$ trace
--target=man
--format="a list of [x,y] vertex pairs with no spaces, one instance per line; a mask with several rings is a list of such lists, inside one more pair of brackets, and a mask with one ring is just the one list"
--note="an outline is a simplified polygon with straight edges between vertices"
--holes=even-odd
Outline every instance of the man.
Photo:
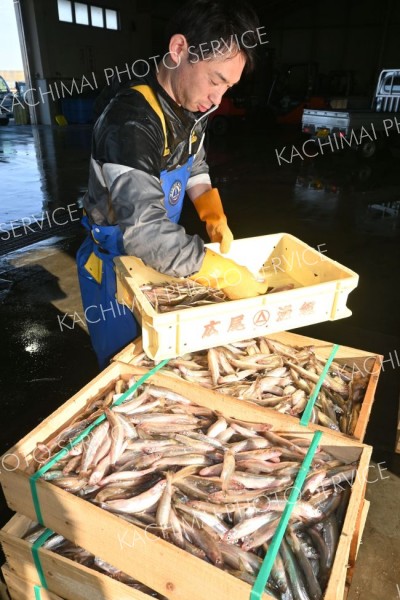
[[212,188],[203,147],[204,134],[208,114],[218,106],[224,93],[239,81],[245,67],[252,69],[257,38],[258,20],[251,8],[239,0],[192,0],[180,9],[170,25],[168,51],[153,71],[122,86],[98,119],[94,129],[88,191],[85,197],[86,226],[91,233],[78,252],[78,269],[83,302],[93,345],[101,367],[105,366],[111,357],[139,334],[139,328],[130,311],[115,302],[116,286],[113,257],[124,254],[138,256],[148,265],[163,273],[174,276],[190,276],[202,283],[223,289],[231,299],[255,296],[266,292],[267,285],[257,282],[247,269],[224,257],[205,249],[203,240],[198,235],[190,236],[178,223],[185,191],[205,224],[211,241],[220,243],[221,253],[228,252],[233,236],[228,226],[218,191]]

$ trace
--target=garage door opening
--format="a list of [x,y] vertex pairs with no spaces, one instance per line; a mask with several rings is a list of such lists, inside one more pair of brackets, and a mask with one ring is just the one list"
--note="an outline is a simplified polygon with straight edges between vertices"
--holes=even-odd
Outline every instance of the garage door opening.
[[[0,35],[0,125],[5,125],[17,118],[16,107],[21,106],[21,102],[23,95],[29,84],[27,73],[27,66],[24,38],[20,17],[20,8],[19,1],[11,0],[2,0]],[[12,95],[16,95],[21,100],[15,100]]]

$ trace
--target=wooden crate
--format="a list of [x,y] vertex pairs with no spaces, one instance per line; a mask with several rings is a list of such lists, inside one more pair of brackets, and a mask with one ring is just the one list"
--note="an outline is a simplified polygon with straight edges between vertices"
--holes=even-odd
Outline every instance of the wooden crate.
[[[37,596],[35,594],[34,585],[33,583],[22,578],[12,569],[7,565],[3,565],[1,569],[6,582],[9,595],[12,600],[37,600]],[[41,588],[40,591],[40,600],[64,600],[63,598],[48,590]]]
[[[145,266],[139,258],[124,256],[115,258],[118,301],[127,305],[141,322],[144,347],[148,356],[156,360],[174,357],[193,351],[253,337],[295,328],[329,320],[334,320],[350,316],[351,312],[346,306],[348,295],[358,285],[358,275],[291,235],[284,233],[234,240],[227,257],[246,267],[257,277],[265,278],[270,287],[293,285],[293,289],[250,298],[183,309],[161,314],[155,310],[140,288],[144,284],[162,282],[168,280],[172,283],[178,281]],[[228,284],[235,282],[234,268],[227,272]],[[208,248],[219,254],[219,244],[207,244]]]
[[[150,596],[132,588],[105,575],[44,548],[40,548],[38,552],[49,591],[54,592],[66,600],[149,600]],[[32,544],[22,539],[32,523],[30,519],[17,513],[0,532],[0,539],[9,569],[23,579],[31,583],[32,587],[40,582],[36,567],[33,560],[32,551]]]
[[[370,375],[368,384],[357,423],[352,438],[363,442],[366,431],[375,396],[376,389],[382,365],[383,356],[345,346],[340,346],[334,360],[341,365],[346,365],[356,372],[360,372]],[[333,347],[333,343],[316,339],[300,335],[290,332],[282,332],[266,336],[288,345],[297,346],[306,346],[313,345],[317,355],[323,359],[328,359]],[[128,364],[134,364],[136,356],[143,352],[142,338],[137,338],[112,359]],[[330,431],[327,427],[318,426],[321,430]],[[165,374],[176,378],[175,374],[165,372]],[[292,417],[288,415],[288,418],[297,421],[297,417]],[[264,408],[268,413],[274,409]],[[192,383],[193,386],[198,386],[199,384]],[[223,397],[228,397],[225,393]]]
[[[112,580],[104,585],[100,585],[104,576],[70,560],[44,549],[39,549],[39,555],[45,577],[50,590],[56,590],[64,594],[64,600],[91,600],[109,600],[131,598],[149,598],[145,594],[131,589],[126,590],[124,585]],[[30,544],[21,539],[33,521],[22,515],[15,515],[0,532],[0,540],[8,563],[3,568],[4,576],[12,587],[24,588],[24,598],[35,600],[32,587],[40,581],[36,569],[33,563]],[[345,589],[343,600],[347,598],[349,592],[359,548],[361,541],[370,504],[369,500],[364,500],[356,525],[352,543],[356,548],[353,562],[343,574],[345,581]],[[51,593],[51,598],[55,600],[61,597]],[[14,593],[12,600],[18,597]],[[23,579],[16,574],[23,575]],[[93,582],[93,575],[97,578]],[[49,563],[49,558],[54,559]]]
[[[46,526],[152,588],[174,600],[200,600],[222,597],[232,600],[248,600],[251,590],[250,585],[198,558],[100,508],[45,481],[39,480],[36,485],[44,522]],[[78,415],[90,399],[109,387],[111,382],[122,376],[126,378],[143,374],[147,370],[115,362],[7,452],[2,459],[1,481],[7,502],[11,509],[35,520],[36,516],[32,500],[28,474],[21,469],[30,459],[37,443],[46,441]],[[330,578],[324,598],[328,600],[342,600],[345,589],[344,575],[349,565],[355,562],[355,554],[351,547],[356,531],[357,518],[365,495],[366,479],[372,448],[338,435],[325,432],[320,445],[334,455],[348,461],[359,460],[358,474],[351,491],[349,503]],[[225,398],[211,391],[205,393],[203,388],[198,388],[186,382],[156,373],[150,381],[182,394],[197,404],[216,410],[227,416],[249,421],[271,424],[274,430],[310,439],[317,428],[301,427],[298,422],[277,413],[268,413],[256,406],[252,406],[234,398]],[[263,600],[272,597],[263,593]]]

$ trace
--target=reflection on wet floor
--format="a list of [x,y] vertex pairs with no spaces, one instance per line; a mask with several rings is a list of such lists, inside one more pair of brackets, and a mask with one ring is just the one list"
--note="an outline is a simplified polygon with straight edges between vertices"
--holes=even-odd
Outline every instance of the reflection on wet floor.
[[91,126],[83,126],[60,128],[44,126],[10,126],[0,129],[0,167],[2,187],[0,214],[1,225],[3,230],[21,223],[22,218],[27,223],[35,217],[39,220],[46,219],[47,212],[53,211],[58,207],[74,203],[83,195],[86,186],[91,139]]
[[400,201],[392,201],[390,202],[384,202],[377,204],[369,204],[368,207],[370,211],[376,211],[380,214],[381,218],[393,217],[398,218],[400,217]]
[[[349,150],[312,159],[299,160],[279,166],[275,152],[290,144],[302,142],[296,130],[270,130],[266,132],[248,129],[241,123],[239,143],[232,143],[234,136],[216,137],[211,135],[207,143],[209,159],[214,183],[226,192],[228,209],[232,187],[248,185],[245,192],[246,203],[263,203],[261,212],[270,223],[275,217],[269,213],[283,208],[290,211],[292,219],[317,222],[325,229],[330,227],[327,219],[346,216],[354,227],[372,234],[375,226],[377,233],[392,235],[397,226],[400,185],[396,177],[398,160],[388,152],[369,161],[360,159],[355,151]],[[7,230],[18,225],[44,221],[60,206],[66,207],[79,201],[86,189],[90,151],[91,126],[49,127],[11,126],[0,130],[0,155],[2,178],[1,231]],[[280,185],[279,198],[271,198],[271,191]],[[263,187],[258,194],[257,186]]]
[[24,217],[29,214],[41,212],[43,204],[42,183],[36,153],[35,138],[31,128],[24,127],[20,134],[16,135],[15,130],[3,127],[0,132],[0,165],[2,192],[0,213],[2,222],[8,222],[15,219]]
[[[355,158],[352,154],[347,153],[342,156],[318,161],[314,164],[303,164],[301,171],[297,178],[294,193],[294,200],[298,203],[299,211],[308,217],[311,221],[317,218],[333,218],[337,211],[340,215],[345,210],[350,221],[358,231],[367,233],[392,236],[399,232],[400,206],[400,186],[396,176],[398,160],[387,154],[382,158],[368,161]],[[347,208],[342,205],[345,201]]]

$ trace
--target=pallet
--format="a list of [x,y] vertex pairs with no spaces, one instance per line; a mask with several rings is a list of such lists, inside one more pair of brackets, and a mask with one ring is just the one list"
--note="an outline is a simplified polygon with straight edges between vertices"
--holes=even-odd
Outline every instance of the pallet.
[[[80,564],[49,550],[40,548],[38,552],[48,588],[66,600],[149,600],[150,596],[126,585],[104,574]],[[0,532],[0,539],[4,554],[7,560],[7,565],[14,574],[21,575],[21,563],[23,567],[23,578],[33,585],[40,583],[39,578],[32,554],[32,544],[22,539],[32,523],[30,519],[22,515],[16,514]]]
[[[373,404],[378,381],[382,364],[383,356],[345,346],[340,346],[334,360],[341,365],[346,365],[352,369],[355,373],[360,372],[370,375],[369,381],[357,423],[352,438],[361,441],[365,440],[364,439]],[[304,336],[289,332],[282,332],[266,336],[282,343],[293,346],[314,346],[316,354],[321,358],[327,360],[332,350],[333,343]],[[118,361],[128,364],[134,364],[136,356],[143,352],[142,338],[137,338],[135,341],[129,344],[112,359]],[[318,426],[321,430],[330,431],[327,427]],[[295,417],[287,416],[297,422],[299,420]],[[263,408],[268,412],[274,409]],[[195,386],[201,385],[193,383],[192,385]],[[225,394],[225,398],[231,397]]]
[[[250,585],[196,557],[106,511],[41,479],[37,484],[38,495],[45,525],[80,546],[173,600],[204,600],[210,598],[223,597],[232,600],[248,600],[251,590]],[[109,387],[111,383],[121,377],[128,379],[133,375],[138,376],[147,373],[145,369],[115,362],[20,441],[2,459],[1,481],[8,507],[36,521],[36,515],[30,491],[29,475],[20,468],[29,462],[37,443],[46,441],[78,415],[90,399]],[[352,543],[357,533],[357,518],[365,497],[366,479],[372,448],[340,435],[324,432],[320,446],[336,456],[350,462],[359,460],[358,473],[351,491],[349,503],[329,582],[324,596],[324,600],[342,600],[345,590],[344,576],[348,567],[354,564],[356,556]],[[189,383],[156,373],[151,379],[151,383],[169,388],[187,397],[197,404],[216,410],[225,415],[253,422],[270,423],[275,431],[295,434],[310,440],[317,427],[299,427],[299,422],[274,412],[269,413],[257,406],[251,406],[233,398],[225,398],[211,391],[205,392]],[[263,600],[272,598],[267,594],[263,594]]]

